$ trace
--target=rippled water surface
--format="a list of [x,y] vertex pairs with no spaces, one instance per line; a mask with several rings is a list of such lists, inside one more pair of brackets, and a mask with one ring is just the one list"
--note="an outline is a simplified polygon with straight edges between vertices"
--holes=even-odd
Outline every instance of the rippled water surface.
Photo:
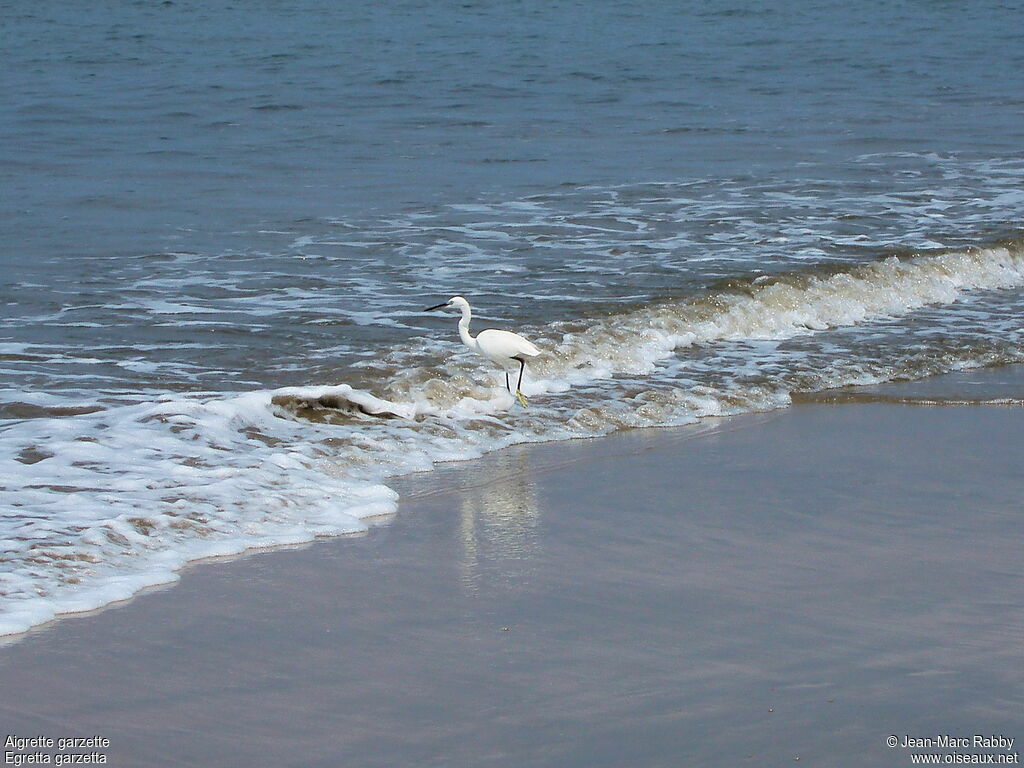
[[[169,2],[0,3],[5,107],[0,113],[0,224],[3,234],[0,330],[0,488],[0,631],[17,632],[63,611],[96,607],[168,578],[191,558],[363,529],[367,518],[395,509],[388,477],[521,441],[552,440],[787,405],[793,397],[849,385],[910,379],[1023,360],[1024,44],[1020,3],[779,3],[757,9],[729,3],[465,3]],[[517,328],[546,351],[526,369],[530,409],[515,406],[500,372],[457,345],[454,318],[421,313],[456,292],[475,304],[477,330],[491,324]]]

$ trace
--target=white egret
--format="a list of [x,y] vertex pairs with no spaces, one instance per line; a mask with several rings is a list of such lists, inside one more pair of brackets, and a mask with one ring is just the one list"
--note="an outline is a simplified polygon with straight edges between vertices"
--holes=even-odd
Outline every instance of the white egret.
[[514,369],[515,362],[519,364],[519,375],[515,396],[525,408],[529,403],[521,391],[521,387],[526,359],[541,354],[541,350],[532,343],[518,334],[507,331],[491,329],[483,330],[475,337],[470,334],[471,307],[466,299],[461,296],[455,296],[445,302],[429,308],[423,311],[432,311],[444,308],[458,308],[461,312],[461,318],[458,324],[460,338],[464,345],[502,367],[505,371],[506,387],[511,394],[508,368]]

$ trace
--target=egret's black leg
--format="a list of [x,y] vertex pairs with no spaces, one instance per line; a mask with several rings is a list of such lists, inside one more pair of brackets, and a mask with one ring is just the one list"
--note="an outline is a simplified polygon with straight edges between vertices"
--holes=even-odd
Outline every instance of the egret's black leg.
[[528,401],[521,391],[521,386],[525,365],[525,359],[519,357],[514,358],[520,362],[520,371],[515,394],[516,398],[524,408],[527,407]]
[[505,373],[507,391],[511,392],[509,377],[507,370]]

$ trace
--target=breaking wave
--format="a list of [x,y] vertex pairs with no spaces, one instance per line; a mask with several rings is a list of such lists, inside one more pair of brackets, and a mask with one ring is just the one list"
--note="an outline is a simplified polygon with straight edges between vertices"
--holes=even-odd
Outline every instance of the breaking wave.
[[533,398],[530,409],[516,407],[499,373],[457,345],[453,333],[388,349],[353,367],[348,381],[334,386],[289,388],[242,393],[169,394],[136,402],[6,391],[1,465],[7,509],[0,514],[0,634],[21,632],[61,613],[90,610],[176,578],[176,571],[191,560],[366,530],[373,519],[394,513],[398,496],[387,484],[388,477],[430,468],[435,462],[470,458],[515,443],[594,436],[629,427],[685,424],[707,417],[784,407],[795,397],[845,386],[924,377],[953,370],[1023,361],[1024,248],[1012,242],[985,248],[889,258],[868,263],[733,280],[685,299],[636,306],[608,314],[519,329],[546,352],[528,365],[523,390]]

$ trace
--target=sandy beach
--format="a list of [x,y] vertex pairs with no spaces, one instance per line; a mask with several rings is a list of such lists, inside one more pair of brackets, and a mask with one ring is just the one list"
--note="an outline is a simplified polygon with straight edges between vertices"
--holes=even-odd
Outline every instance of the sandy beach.
[[[911,748],[887,748],[886,737],[987,734],[1024,738],[1024,617],[1020,538],[1024,411],[998,406],[927,407],[884,403],[800,404],[783,411],[705,422],[693,427],[626,432],[600,439],[515,448],[402,480],[400,512],[367,534],[190,567],[179,583],[93,615],[63,619],[0,648],[0,722],[5,735],[109,738],[99,753],[116,766],[830,766],[909,766]],[[974,376],[1004,389],[1006,373]]]

